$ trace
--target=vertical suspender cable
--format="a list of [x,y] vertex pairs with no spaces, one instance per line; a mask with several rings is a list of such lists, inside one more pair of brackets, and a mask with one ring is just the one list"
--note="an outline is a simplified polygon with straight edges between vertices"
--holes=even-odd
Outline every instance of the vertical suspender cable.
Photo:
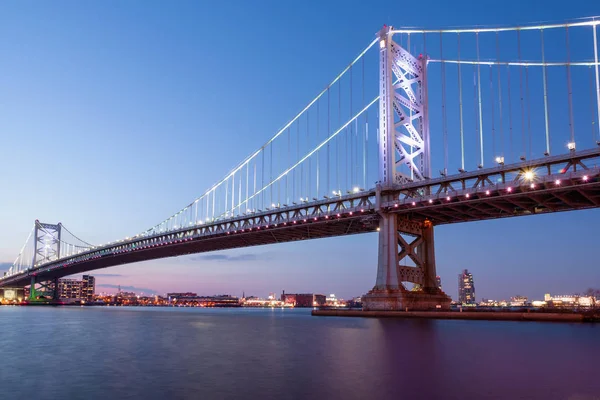
[[[365,113],[365,119],[366,121],[364,133],[363,148],[363,187],[365,190],[368,189],[367,184],[367,150],[368,128],[368,109]],[[362,63],[362,109],[365,105],[365,67],[364,69],[365,61],[365,57],[363,56],[361,61]]]
[[529,71],[528,73],[529,66],[525,66],[525,100],[526,104],[527,126],[527,135],[529,142],[529,159],[532,159],[532,145],[531,122],[531,103],[530,99],[529,80]]
[[231,207],[232,217],[233,215],[233,214],[235,206],[235,173],[233,173],[232,176],[232,187],[231,194],[232,192],[231,201],[232,199]]
[[[480,137],[479,135],[480,129],[478,114],[477,90],[477,67],[474,63],[473,66],[473,108],[474,123],[477,142],[477,148],[480,144]],[[481,168],[480,160],[478,163],[478,167]]]
[[500,63],[499,65],[500,60],[499,43],[499,35],[496,31],[496,58],[498,70],[497,68],[498,87],[499,107],[499,119],[500,141],[500,156],[503,157],[504,153],[503,148],[504,150],[503,133],[503,120],[502,97],[501,72]]
[[[349,174],[349,181],[348,188],[350,188],[354,182],[354,146],[352,125],[350,122],[350,133],[348,138],[350,142],[349,149],[350,153],[349,162],[350,173]],[[353,117],[352,111],[353,101],[352,103],[353,91],[353,69],[351,64],[350,69],[350,92],[349,111],[350,109],[349,118]]]
[[496,151],[495,127],[495,106],[494,99],[493,76],[493,69],[490,63],[489,70],[489,80],[490,88],[491,110],[491,116],[492,138],[492,153],[495,157]]
[[273,201],[273,187],[271,184],[273,181],[273,143],[269,144],[270,150],[270,168],[269,181],[270,189],[269,187],[270,198],[270,202],[272,205]]
[[[261,177],[262,181],[261,184],[261,188],[265,187],[264,175],[265,171],[265,149],[261,150],[262,155],[261,160],[262,158]],[[263,191],[261,194],[261,203],[263,203],[258,205],[263,209],[265,204],[264,200],[265,194]]]
[[256,173],[256,161],[255,159],[253,170],[253,198],[252,211],[256,211],[257,207],[256,208],[257,199],[255,195],[256,195],[257,171]]
[[[228,180],[226,180],[225,183],[225,206],[223,211],[226,213],[227,213],[228,204],[228,190],[229,192]],[[227,214],[225,215],[227,218]]]
[[565,27],[566,37],[567,63],[566,67],[567,73],[568,95],[569,118],[570,140],[571,143],[575,143],[574,132],[573,107],[572,100],[572,85],[570,63],[570,54],[569,31],[568,26]]
[[[311,158],[309,157],[306,161],[308,164],[308,173],[306,185],[307,185],[307,189],[306,193],[307,195],[307,199],[312,198],[311,191],[311,183],[312,173]],[[306,123],[307,123],[306,128],[306,136],[307,148],[307,152],[310,152],[311,148],[310,141],[309,124],[310,126],[309,114],[309,110],[307,110],[306,115],[307,116]]]
[[482,111],[481,88],[480,61],[479,40],[479,32],[476,32],[477,61],[477,81],[478,95],[478,99],[479,129],[479,135],[480,155],[480,159],[479,168],[483,168],[484,164],[484,155],[483,132],[483,122]]
[[540,30],[541,38],[541,44],[543,69],[543,78],[544,100],[545,123],[546,143],[546,151],[545,155],[550,155],[550,139],[549,124],[548,103],[547,80],[546,68],[545,57],[544,40],[543,29]]
[[[287,131],[288,137],[288,158],[287,156],[288,163],[291,163],[291,145],[290,147],[291,137],[290,128],[288,125],[288,133]],[[290,173],[286,174],[286,183],[285,181],[286,187],[286,204],[289,204],[289,174]]]
[[238,184],[238,215],[242,214],[241,213],[242,197],[242,181],[241,170]]
[[[327,195],[331,189],[330,184],[330,142],[328,140],[326,150],[326,181],[325,188]],[[330,89],[328,86],[327,91],[327,137],[329,138],[331,132],[330,127]]]
[[[338,191],[341,190],[341,186],[339,178],[339,170],[342,166],[340,162],[340,150],[339,148],[341,144],[341,140],[340,140],[339,135],[336,139],[336,169],[335,167],[336,173],[336,187]],[[341,79],[338,83],[338,126],[341,126],[341,90],[342,84],[341,86]]]
[[448,172],[448,149],[447,126],[446,103],[446,74],[445,61],[443,57],[443,35],[440,30],[440,48],[441,70],[442,92],[442,125],[443,135],[444,157],[444,176],[446,176]]
[[358,184],[360,180],[359,175],[359,141],[358,134],[359,130],[358,119],[357,117],[354,121],[354,157],[353,172],[355,180],[352,182],[358,186],[362,186]]
[[[317,151],[316,156],[316,197],[318,200],[320,197],[320,156],[319,151]],[[320,120],[320,100],[318,100],[317,103],[317,115],[316,119],[317,123],[316,130],[316,142],[318,146],[321,143],[319,142],[320,138],[319,132]]]
[[463,112],[462,89],[462,76],[461,72],[460,51],[460,33],[457,33],[458,43],[457,53],[458,57],[458,74],[459,96],[459,104],[460,126],[460,131],[461,153],[461,171],[464,171],[465,166],[464,157],[464,135]]
[[600,87],[599,62],[598,52],[597,29],[597,22],[593,27],[593,34],[594,54],[595,76],[596,95],[597,115],[596,121],[598,121],[597,125],[598,131],[598,138],[600,141]]
[[510,69],[510,65],[507,64],[507,72],[508,94],[508,98],[509,120],[509,159],[512,163],[513,159],[513,126],[512,113],[511,90]]
[[[300,159],[300,125],[298,120],[297,125],[297,142],[296,155],[297,163]],[[302,198],[302,171],[303,165],[301,165],[300,172],[300,176],[298,180],[298,190]],[[295,181],[294,184],[295,186]]]
[[[521,114],[521,125],[522,147],[522,154],[521,159],[524,160],[526,155],[525,133],[524,120],[524,104],[523,85],[522,66],[520,66],[519,69],[520,98]],[[521,29],[517,30],[518,42],[518,58],[520,64],[521,62],[521,45],[520,34],[520,30]]]
[[245,212],[249,211],[248,210],[248,206],[249,188],[249,164],[250,163],[246,164],[246,187],[245,204]]
[[[278,179],[277,184],[277,206],[279,207],[281,203],[281,193],[282,181]],[[276,157],[278,158],[278,162],[277,162],[275,167],[276,169],[276,175],[280,174],[277,171],[281,170],[281,163],[279,160],[281,151],[276,151]]]
[[596,133],[594,127],[595,122],[594,113],[594,109],[593,104],[594,102],[593,97],[594,99],[593,92],[593,77],[592,68],[590,65],[589,70],[589,89],[590,99],[589,97],[590,110],[591,124],[590,124],[592,135],[592,139],[593,143],[597,143]]

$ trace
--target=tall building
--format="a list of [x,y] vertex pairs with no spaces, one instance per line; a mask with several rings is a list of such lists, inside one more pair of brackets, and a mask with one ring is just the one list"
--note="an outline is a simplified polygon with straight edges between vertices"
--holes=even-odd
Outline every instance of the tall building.
[[476,305],[475,292],[474,281],[472,273],[469,273],[466,268],[458,277],[458,302],[465,305]]
[[76,299],[81,298],[81,294],[82,282],[75,279],[58,279],[58,286],[59,298]]
[[88,275],[83,275],[82,279],[81,292],[81,298],[87,301],[93,301],[93,299],[95,292],[95,277]]
[[440,276],[436,276],[436,284],[438,288],[438,289],[442,290],[441,278]]

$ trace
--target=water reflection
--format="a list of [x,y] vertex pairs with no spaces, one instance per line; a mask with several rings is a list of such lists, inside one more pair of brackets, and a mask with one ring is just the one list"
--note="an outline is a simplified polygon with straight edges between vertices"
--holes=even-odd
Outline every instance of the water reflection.
[[121,399],[275,398],[292,399],[314,398],[347,399],[380,398],[423,399],[585,399],[600,398],[600,382],[597,378],[600,326],[536,323],[338,318],[311,318],[308,310],[168,309],[4,307],[0,311],[4,329],[0,337],[0,381],[4,398],[22,397],[84,399],[116,398]]

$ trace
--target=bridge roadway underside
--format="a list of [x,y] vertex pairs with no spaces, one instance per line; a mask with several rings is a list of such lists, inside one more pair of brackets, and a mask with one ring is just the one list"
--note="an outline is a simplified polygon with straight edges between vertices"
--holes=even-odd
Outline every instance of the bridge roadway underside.
[[[531,190],[526,186],[512,186],[511,192],[490,190],[488,195],[485,191],[472,192],[468,198],[457,199],[452,197],[448,200],[443,194],[436,199],[415,201],[397,205],[392,202],[385,205],[384,209],[388,212],[392,212],[407,217],[408,219],[420,221],[429,220],[436,225],[531,215],[596,208],[600,207],[600,180],[595,180],[588,183],[575,185],[567,187],[552,187],[553,183],[549,183],[541,189],[539,184],[535,190]],[[562,181],[565,186],[568,182]]]
[[[214,237],[194,239],[178,243],[112,255],[105,256],[63,268],[49,271],[43,270],[36,270],[36,278],[40,281],[44,281],[89,271],[126,264],[163,258],[207,252],[254,246],[339,236],[361,233],[375,232],[378,226],[378,220],[373,211],[365,212],[361,214],[323,221],[306,223],[291,224],[260,230],[232,235],[222,234]],[[26,286],[30,284],[30,275],[6,282],[0,281],[0,286]]]

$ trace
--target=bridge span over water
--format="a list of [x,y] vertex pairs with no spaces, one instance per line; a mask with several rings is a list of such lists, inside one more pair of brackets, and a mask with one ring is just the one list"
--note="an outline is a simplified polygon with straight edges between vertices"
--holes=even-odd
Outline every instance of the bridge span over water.
[[[439,225],[600,207],[600,127],[600,84],[596,20],[586,21],[539,26],[427,30],[383,28],[369,45],[321,93],[261,147],[190,204],[158,224],[138,234],[103,245],[93,245],[78,238],[62,225],[37,222],[11,269],[0,279],[0,287],[32,286],[31,297],[36,297],[36,286],[48,287],[60,277],[107,267],[188,254],[379,231],[379,249],[376,285],[364,299],[365,309],[447,308],[450,300],[435,284],[434,226]],[[407,291],[402,282],[418,283],[421,291]]]

